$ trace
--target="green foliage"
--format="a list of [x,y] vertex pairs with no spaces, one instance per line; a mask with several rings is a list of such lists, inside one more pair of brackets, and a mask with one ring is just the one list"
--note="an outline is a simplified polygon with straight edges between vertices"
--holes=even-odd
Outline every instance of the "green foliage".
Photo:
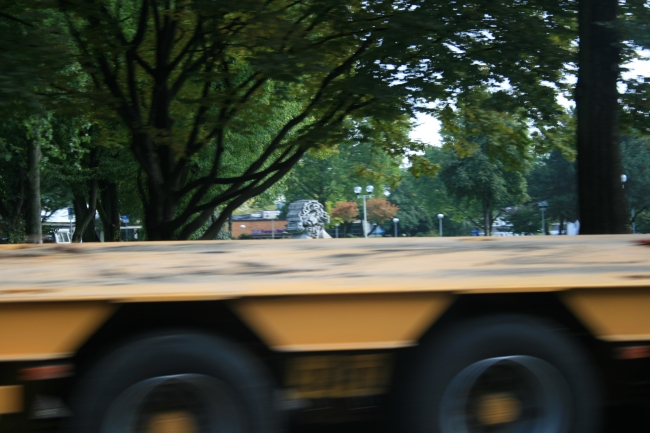
[[[354,197],[354,186],[360,186],[373,185],[378,192],[395,186],[399,181],[402,175],[400,168],[401,158],[398,154],[392,154],[384,150],[380,143],[368,142],[367,137],[359,133],[356,137],[364,140],[347,140],[333,147],[315,150],[306,153],[291,171],[284,182],[284,195],[288,203],[303,199],[316,199],[327,207]],[[407,124],[401,124],[400,142],[409,143]],[[380,141],[383,137],[377,137]]]
[[420,1],[404,6],[404,13],[394,15],[395,30],[381,43],[385,54],[383,63],[395,66],[394,70],[384,73],[393,76],[399,74],[400,83],[413,89],[414,97],[429,101],[444,100],[449,96],[446,92],[451,89],[455,97],[459,89],[465,89],[480,83],[508,83],[512,86],[507,95],[512,107],[524,107],[530,117],[541,120],[551,118],[559,109],[555,101],[554,90],[547,83],[555,83],[562,88],[561,76],[566,64],[574,60],[575,53],[569,45],[575,38],[575,3],[534,1],[523,2],[445,2]]
[[619,16],[616,25],[621,40],[626,42],[622,47],[624,60],[629,60],[638,56],[637,49],[650,49],[650,5],[645,0],[629,0],[619,4]]
[[646,212],[638,215],[635,221],[636,221],[636,233],[643,233],[647,234],[650,233],[650,213]]
[[[433,232],[435,225],[435,212],[440,210],[436,208],[439,189],[439,179],[426,176],[416,178],[413,176],[406,176],[403,180],[391,193],[389,200],[400,208],[395,217],[399,218],[399,233],[411,236],[422,235],[428,234]],[[391,224],[384,224],[383,228],[387,231],[392,229]]]
[[480,91],[472,91],[459,100],[457,109],[446,108],[442,113],[441,119],[443,127],[442,131],[444,147],[453,151],[460,158],[470,157],[475,152],[483,153],[490,161],[499,161],[503,168],[512,172],[528,170],[535,148],[537,141],[532,140],[524,111],[520,110],[513,112],[501,111],[491,106],[493,95]]
[[[642,0],[632,0],[618,4],[622,10],[617,25],[621,39],[626,42],[619,45],[623,50],[623,60],[628,61],[640,58],[637,49],[650,50],[650,4]],[[626,91],[621,94],[622,106],[621,123],[625,132],[631,133],[635,130],[646,135],[650,134],[650,77],[638,76],[624,80]]]
[[[444,183],[442,172],[435,176],[422,176],[418,178],[412,175],[407,175],[389,197],[390,202],[400,207],[395,216],[399,219],[400,233],[406,234],[410,236],[431,236],[438,235],[439,224],[436,215],[441,212],[445,216],[444,223],[444,232],[446,236],[465,236],[470,235],[472,228],[482,226],[480,212],[473,203],[460,202],[450,196]],[[436,147],[429,147],[423,156],[430,163],[439,166],[444,166],[449,150]],[[387,223],[382,227],[388,231],[392,229],[391,224]]]
[[622,103],[622,113],[621,120],[622,126],[626,128],[628,132],[635,130],[642,132],[646,135],[650,134],[650,77],[637,77],[626,81],[626,85],[627,91],[621,95]]
[[467,206],[477,205],[481,210],[482,226],[486,234],[490,234],[492,225],[503,207],[524,202],[527,198],[525,173],[529,170],[536,142],[531,138],[528,129],[527,119],[521,111],[511,113],[498,110],[491,105],[491,96],[482,92],[472,92],[460,101],[457,111],[446,110],[443,119],[443,141],[446,151],[440,175],[450,197]]
[[25,233],[29,191],[27,179],[27,163],[29,142],[35,141],[43,147],[51,136],[51,126],[49,117],[36,115],[26,116],[20,112],[7,115],[0,120],[0,225],[1,237],[6,238],[8,242],[23,242]]
[[[408,157],[418,146],[395,137],[393,124],[403,122],[412,111],[408,101],[446,99],[459,89],[481,83],[509,81],[514,85],[508,96],[537,118],[548,117],[554,110],[554,91],[542,82],[559,82],[560,72],[573,55],[566,49],[574,34],[570,27],[572,12],[544,2],[501,4],[453,4],[382,2],[313,1],[301,2],[251,0],[219,3],[198,0],[180,4],[116,0],[98,3],[76,1],[64,2],[51,13],[64,23],[75,48],[75,64],[59,75],[54,88],[82,101],[100,118],[121,120],[129,132],[129,146],[144,174],[141,187],[147,229],[151,238],[187,238],[206,225],[217,207],[223,210],[203,236],[212,238],[230,212],[278,182],[309,148],[329,148],[347,139],[371,142],[398,158]],[[416,175],[431,174],[438,168],[415,154],[410,168]]]
[[546,213],[548,219],[563,222],[578,220],[578,204],[576,170],[574,162],[565,158],[560,151],[554,151],[536,163],[528,178],[528,193],[535,204],[542,201],[548,201],[548,207]]
[[[532,167],[547,170],[557,162],[556,155],[563,161],[560,151],[551,154],[549,167],[545,162],[534,162],[539,154],[543,154],[550,149],[559,149],[572,156],[572,117],[568,114],[559,115],[554,118],[555,123],[538,123],[538,128],[530,133],[530,120],[526,112],[520,109],[509,111],[509,106],[500,104],[504,96],[475,89],[459,99],[457,108],[446,107],[442,112],[443,130],[443,148],[428,148],[423,156],[431,165],[441,167],[436,177],[407,177],[390,196],[391,201],[401,207],[396,216],[400,219],[401,230],[410,235],[430,235],[438,231],[437,213],[444,214],[445,235],[470,235],[472,228],[481,228],[488,236],[496,218],[502,215],[515,221],[517,232],[532,232],[536,223],[531,217],[532,209],[519,206],[528,201],[526,174]],[[532,190],[537,193],[540,188],[544,187],[538,179],[542,175],[538,173]],[[505,208],[520,208],[517,212],[506,215]],[[568,188],[565,192],[575,191],[575,182],[572,178],[572,189]],[[569,207],[565,205],[565,219],[570,215]]]
[[26,234],[25,221],[21,218],[12,224],[7,222],[3,220],[0,220],[0,244],[6,243],[8,244],[25,243]]
[[454,153],[450,153],[449,157],[441,171],[441,178],[450,196],[460,203],[464,203],[466,207],[476,206],[481,209],[481,215],[482,227],[486,234],[490,236],[492,225],[500,213],[502,208],[506,206],[523,202],[527,200],[526,189],[526,182],[523,173],[506,170],[500,161],[492,160],[485,154],[483,150],[479,149],[474,151],[471,156],[460,158]]
[[[238,207],[255,199],[255,206],[268,204],[287,191],[287,198],[317,198],[328,206],[349,198],[350,186],[374,184],[378,191],[386,187],[394,190],[403,175],[431,179],[441,168],[439,162],[421,154],[425,146],[408,139],[408,121],[417,102],[448,101],[472,87],[509,82],[510,90],[458,104],[492,141],[481,150],[491,160],[502,159],[506,170],[523,170],[527,163],[522,149],[529,147],[541,152],[541,144],[529,143],[519,126],[522,118],[534,119],[538,126],[551,123],[559,111],[554,96],[562,87],[562,72],[575,56],[569,44],[575,39],[573,2],[469,2],[325,1],[199,0],[165,3],[134,0],[31,2],[20,6],[5,2],[0,21],[0,49],[0,92],[42,102],[58,116],[45,152],[44,177],[48,185],[63,185],[89,209],[95,181],[99,192],[98,210],[106,226],[118,212],[144,219],[149,239],[216,238],[227,217]],[[458,135],[457,155],[469,157],[475,142],[472,134]],[[445,111],[446,124],[452,134],[455,114]],[[64,200],[65,192],[54,189],[44,196]],[[483,98],[485,105],[471,112],[472,103]],[[398,168],[407,159],[408,175]],[[284,179],[294,165],[296,170]]]
[[504,216],[504,220],[512,225],[512,232],[516,234],[525,235],[537,234],[537,233],[541,232],[541,222],[540,211],[536,205],[532,204],[533,205],[523,205],[513,209]]
[[[345,2],[307,3],[261,2],[256,0],[220,3],[197,1],[180,5],[141,1],[94,4],[70,2],[62,10],[83,69],[97,89],[79,94],[95,105],[110,96],[114,112],[130,132],[130,147],[145,175],[141,188],[148,233],[152,239],[177,237],[186,238],[205,226],[217,207],[224,207],[216,221],[205,232],[204,237],[213,237],[227,215],[249,199],[263,193],[280,180],[308,149],[329,147],[360,132],[357,142],[367,137],[397,153],[406,154],[405,146],[392,140],[389,124],[403,116],[405,104],[388,92],[378,99],[377,90],[386,86],[382,80],[370,80],[361,86],[362,75],[356,70],[359,60],[376,43],[366,34],[378,25],[373,19],[391,8],[349,7]],[[358,120],[351,129],[349,120],[353,114]],[[375,126],[364,131],[364,119]]]
[[49,80],[55,71],[59,71],[69,65],[70,59],[67,55],[67,38],[60,28],[59,23],[52,18],[51,2],[0,0],[0,116],[15,113],[17,109],[26,117],[31,114],[44,112],[43,105],[44,99],[38,90],[49,84]]
[[630,209],[631,219],[637,220],[637,229],[642,232],[646,232],[650,231],[645,223],[650,213],[650,138],[637,136],[623,136],[621,142],[621,149],[624,172],[627,176],[627,180],[625,183],[625,192]]

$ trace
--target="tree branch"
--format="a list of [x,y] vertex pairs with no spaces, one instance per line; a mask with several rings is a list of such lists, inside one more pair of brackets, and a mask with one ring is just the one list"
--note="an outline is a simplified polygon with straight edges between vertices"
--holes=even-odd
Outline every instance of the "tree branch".
[[180,53],[171,61],[169,65],[172,70],[176,68],[181,61],[189,51],[195,44],[199,39],[199,35],[202,30],[202,22],[199,16],[197,14],[197,24],[194,33],[190,39],[187,43],[182,49]]
[[129,44],[134,51],[140,46],[143,41],[146,34],[148,18],[149,0],[143,0],[136,34]]
[[34,27],[34,25],[12,15],[7,14],[2,12],[0,12],[0,17],[4,18],[8,20],[14,21],[29,27]]
[[[250,198],[263,192],[286,175],[293,166],[304,154],[305,150],[301,150],[291,157],[292,163],[282,170],[277,172],[263,183],[257,186],[251,187],[244,193],[241,194],[237,199],[230,203],[217,219],[208,229],[201,238],[201,240],[210,240],[215,238],[230,212],[238,207]],[[212,206],[211,213],[213,211],[216,206]]]
[[[317,94],[305,110],[286,124],[263,153],[238,180],[231,178],[228,183],[235,183],[226,191],[213,199],[213,201],[218,200],[217,204],[237,195],[242,190],[239,186],[253,176],[250,180],[262,179],[264,175],[275,172],[274,176],[280,171],[284,170],[285,164],[289,163],[288,170],[300,159],[293,159],[296,155],[283,162],[281,162],[289,152],[291,148],[289,148],[267,169],[257,173],[255,172],[268,158],[277,147],[281,141],[292,128],[304,120],[311,110],[314,104],[321,98],[325,88],[335,77],[343,73],[346,69],[341,68],[341,65],[329,74],[323,82]],[[345,101],[340,101],[338,105],[330,110],[330,113],[322,118],[318,123],[322,126],[326,125],[336,114],[345,105]],[[202,210],[203,206],[199,206],[194,209],[188,206],[183,214],[185,218],[189,217],[192,213]],[[201,192],[207,190],[205,183],[202,185],[202,190],[193,196],[192,201],[198,204],[199,195],[202,196]],[[336,122],[341,122],[350,108],[349,106],[347,110],[340,114]],[[307,149],[304,149],[296,153],[302,156]],[[204,178],[204,182],[211,182],[209,179]],[[355,56],[353,55],[348,61],[350,61]],[[358,53],[362,52],[360,47]],[[243,189],[251,187],[250,185]]]

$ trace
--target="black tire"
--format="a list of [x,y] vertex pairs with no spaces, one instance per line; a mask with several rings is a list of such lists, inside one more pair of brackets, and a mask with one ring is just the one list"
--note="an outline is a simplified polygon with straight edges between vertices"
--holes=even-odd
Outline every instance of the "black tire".
[[398,386],[397,402],[399,407],[397,431],[407,433],[595,433],[599,432],[601,409],[600,388],[594,368],[577,343],[568,337],[561,328],[541,320],[523,316],[493,316],[469,321],[452,327],[422,343],[413,355]]
[[271,380],[265,370],[254,358],[232,343],[215,336],[180,331],[145,335],[121,346],[103,358],[82,376],[71,399],[73,416],[66,430],[71,433],[116,433],[156,431],[152,424],[167,423],[167,428],[159,431],[183,430],[201,433],[276,433],[278,429],[273,403]]

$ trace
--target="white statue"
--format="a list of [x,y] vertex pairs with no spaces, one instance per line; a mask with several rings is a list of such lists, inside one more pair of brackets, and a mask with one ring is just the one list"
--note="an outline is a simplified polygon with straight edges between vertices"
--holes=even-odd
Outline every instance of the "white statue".
[[331,238],[324,229],[325,224],[329,223],[330,217],[325,211],[322,205],[316,200],[300,200],[289,205],[289,209],[287,215],[287,225],[285,230],[292,234],[292,238],[309,238],[313,239],[322,238]]

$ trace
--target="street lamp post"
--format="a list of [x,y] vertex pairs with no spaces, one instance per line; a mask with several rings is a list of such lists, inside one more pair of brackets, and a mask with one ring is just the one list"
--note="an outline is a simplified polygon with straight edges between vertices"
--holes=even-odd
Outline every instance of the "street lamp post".
[[366,195],[360,195],[362,191],[362,188],[358,186],[354,187],[354,191],[357,195],[363,199],[363,210],[364,214],[363,225],[363,229],[364,237],[367,238],[367,222],[366,199],[371,198],[374,187],[369,185],[365,189],[367,193]]
[[[636,234],[636,223],[635,219],[636,215],[635,208],[632,208],[631,214],[632,220],[632,226],[633,234]],[[623,174],[621,176],[622,188],[624,189],[625,188],[625,184],[628,179],[627,175]]]
[[541,211],[542,215],[542,229],[543,235],[546,235],[545,218],[545,212],[548,206],[548,202],[547,201],[543,201],[538,203],[538,205]]
[[443,226],[442,221],[444,217],[444,215],[442,214],[438,214],[437,217],[439,220],[439,231],[441,238],[443,235]]
[[393,218],[392,220],[394,224],[394,235],[397,239],[398,235],[398,225],[399,219],[397,218]]

